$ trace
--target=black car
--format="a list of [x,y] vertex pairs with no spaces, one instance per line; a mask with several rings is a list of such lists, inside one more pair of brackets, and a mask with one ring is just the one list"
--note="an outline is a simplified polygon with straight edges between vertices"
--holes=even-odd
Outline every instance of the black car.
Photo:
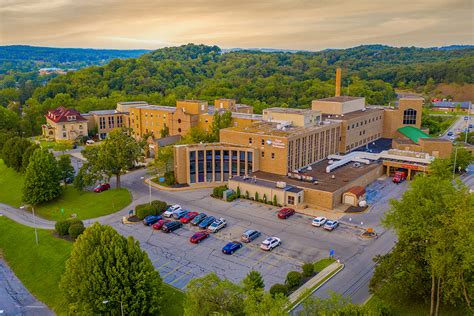
[[177,221],[171,221],[173,222],[169,222],[163,225],[162,230],[164,232],[169,233],[174,231],[182,227],[183,225],[181,222]]

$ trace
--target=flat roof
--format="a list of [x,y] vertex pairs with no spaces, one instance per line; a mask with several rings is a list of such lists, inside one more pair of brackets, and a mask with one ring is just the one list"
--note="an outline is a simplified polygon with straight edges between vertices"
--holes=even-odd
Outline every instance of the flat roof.
[[314,125],[309,127],[293,126],[294,125],[289,126],[284,129],[278,128],[281,124],[276,122],[260,121],[261,122],[256,122],[249,126],[237,126],[226,128],[226,130],[230,130],[238,132],[248,133],[253,134],[265,135],[281,137],[287,137],[319,129],[325,126],[332,125],[337,125],[337,122],[327,121],[324,122],[320,125]]
[[283,191],[287,191],[295,193],[301,192],[303,189],[289,185],[288,184],[283,188],[277,187],[275,182],[257,178],[250,177],[236,176],[232,176],[231,180],[240,182],[252,184],[277,190]]
[[119,112],[115,110],[98,110],[94,111],[90,111],[87,113],[91,114],[104,115],[119,114],[123,112]]
[[126,101],[124,102],[119,102],[116,104],[126,105],[141,104],[146,105],[144,104],[149,104],[145,101]]
[[364,110],[360,110],[347,113],[342,115],[328,114],[323,114],[323,119],[341,120],[343,121],[350,120],[372,114],[375,112],[381,112],[385,111],[383,109],[375,108],[367,108]]
[[447,139],[439,138],[433,138],[429,137],[431,138],[420,138],[424,141],[427,142],[438,142],[451,143],[451,141]]
[[175,112],[176,111],[176,107],[167,106],[155,105],[146,105],[144,106],[139,106],[134,108],[139,109],[155,110],[159,110],[171,112]]
[[262,120],[263,118],[263,116],[259,114],[242,113],[236,112],[232,112],[232,115],[230,115],[234,118],[248,119],[255,120]]
[[203,102],[207,103],[209,102],[205,100],[201,100],[195,99],[197,100],[189,99],[179,99],[181,100],[177,100],[177,102],[194,102],[203,103]]
[[272,108],[267,108],[262,111],[265,112],[267,111],[280,113],[295,114],[300,114],[302,115],[314,112],[315,113],[321,113],[320,111],[309,109],[311,108],[290,108],[274,107],[270,107]]
[[346,102],[355,100],[360,99],[365,99],[362,97],[344,96],[333,96],[335,97],[331,97],[319,99],[314,100],[314,101],[318,101],[335,102]]
[[[313,177],[319,184],[313,184],[313,182],[308,182],[296,179],[290,178],[287,176],[280,175],[259,171],[253,173],[257,178],[276,182],[281,181],[285,182],[290,185],[295,186],[329,192],[334,192],[356,180],[367,173],[377,168],[381,165],[381,162],[372,162],[368,165],[362,164],[358,167],[354,167],[354,162],[340,167],[326,174],[326,168],[329,164],[327,159],[311,165],[312,170],[306,170],[298,174],[303,175],[308,175]],[[332,179],[332,175],[334,175],[335,179]]]

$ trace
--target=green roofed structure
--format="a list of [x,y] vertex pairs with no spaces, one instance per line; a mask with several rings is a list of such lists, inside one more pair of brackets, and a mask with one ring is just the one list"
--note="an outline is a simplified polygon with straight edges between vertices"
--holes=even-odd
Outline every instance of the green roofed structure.
[[418,143],[419,139],[422,138],[432,138],[427,133],[415,127],[411,126],[405,126],[398,129],[399,132],[411,140],[416,143]]

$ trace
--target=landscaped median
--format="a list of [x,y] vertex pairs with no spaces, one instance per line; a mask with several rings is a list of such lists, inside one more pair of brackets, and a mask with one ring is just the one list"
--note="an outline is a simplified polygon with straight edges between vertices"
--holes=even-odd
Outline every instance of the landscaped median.
[[[337,261],[330,264],[324,268],[313,277],[292,293],[289,296],[290,305],[288,307],[288,311],[290,311],[303,301],[331,278],[344,268],[344,265]],[[323,259],[322,261],[315,263],[315,270],[317,271],[319,267],[326,265],[331,261],[326,261],[329,260],[333,261],[333,259]]]
[[[47,305],[58,315],[68,315],[66,303],[59,288],[59,282],[64,271],[66,262],[70,255],[72,248],[73,242],[59,238],[50,230],[38,229],[38,236],[39,244],[36,246],[34,229],[17,223],[3,216],[0,216],[0,227],[2,227],[2,232],[0,235],[0,250],[5,260],[16,275],[29,291],[36,297]],[[183,315],[183,309],[184,293],[171,286],[163,283],[163,302],[162,315]]]

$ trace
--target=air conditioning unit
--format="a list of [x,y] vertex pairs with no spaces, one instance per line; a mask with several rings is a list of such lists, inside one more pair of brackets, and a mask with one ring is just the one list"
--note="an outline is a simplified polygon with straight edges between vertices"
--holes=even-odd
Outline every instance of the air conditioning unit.
[[286,186],[286,182],[281,181],[277,181],[279,182],[276,182],[276,187],[278,188],[282,188],[283,190]]

